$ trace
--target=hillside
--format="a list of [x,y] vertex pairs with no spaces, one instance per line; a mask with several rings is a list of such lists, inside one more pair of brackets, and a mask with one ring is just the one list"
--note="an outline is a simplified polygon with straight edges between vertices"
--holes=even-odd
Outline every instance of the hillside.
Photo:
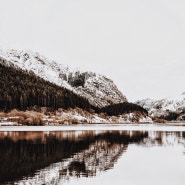
[[[153,121],[148,116],[148,112],[140,106],[132,103],[127,102],[125,97],[119,92],[113,82],[105,77],[98,74],[99,78],[94,78],[94,77],[98,76],[94,73],[68,73],[68,69],[58,69],[63,76],[60,79],[64,78],[65,85],[57,85],[57,83],[51,82],[51,80],[48,76],[40,77],[31,70],[27,70],[29,67],[22,68],[10,61],[0,58],[0,96],[0,126],[6,120],[16,122],[19,124],[25,124],[32,125],[47,124],[82,123],[113,123],[136,122],[149,122]],[[83,88],[87,90],[84,86],[89,83],[90,90],[85,96]],[[41,70],[37,65],[37,61],[33,60],[34,61],[29,61],[31,66],[33,67],[35,61],[37,68],[35,66],[35,70]],[[56,80],[56,73],[50,73],[52,78]],[[118,93],[122,99],[120,103],[117,97]],[[96,97],[100,91],[102,92],[100,96]],[[26,61],[21,64],[27,65],[27,61]],[[94,79],[98,80],[94,88],[95,83]],[[46,108],[44,112],[42,111],[44,106]],[[104,91],[107,95],[105,96],[102,91]],[[110,91],[106,90],[110,86]],[[79,90],[77,94],[75,88]],[[90,92],[94,92],[95,96]],[[91,95],[91,99],[87,98]],[[47,77],[50,81],[44,78]],[[91,75],[88,78],[87,75]],[[10,113],[5,113],[10,111]]]
[[74,70],[68,67],[58,63],[52,60],[47,59],[46,57],[42,56],[38,53],[36,53],[29,51],[18,51],[14,50],[4,51],[0,50],[0,59],[8,65],[13,65],[14,67],[18,67],[25,71],[32,72],[37,76],[43,79],[69,90],[74,92],[74,93],[83,97],[89,101],[93,105],[99,107],[103,107],[108,105],[120,103],[127,102],[126,97],[119,91],[117,87],[113,82],[113,81],[104,76],[91,72],[85,72],[77,70]]
[[61,107],[65,109],[70,108],[78,107],[87,110],[91,109],[96,109],[96,107],[92,106],[86,99],[77,95],[71,91],[64,88],[51,83],[43,79],[36,76],[32,73],[21,70],[10,66],[6,66],[2,64],[0,59],[0,77],[1,75],[0,82],[0,110],[10,110],[16,108],[23,110],[25,110],[30,107],[32,107],[36,105],[42,107],[49,107],[53,109],[56,109]]
[[185,120],[185,93],[182,93],[179,97],[175,99],[171,98],[167,98],[159,100],[146,99],[140,100],[136,102],[135,103],[141,106],[146,109],[151,117],[156,118],[162,118],[168,120]]

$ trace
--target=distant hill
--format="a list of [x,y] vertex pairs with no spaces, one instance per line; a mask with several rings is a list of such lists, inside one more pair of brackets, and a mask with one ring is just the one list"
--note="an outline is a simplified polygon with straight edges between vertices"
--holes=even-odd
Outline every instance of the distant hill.
[[151,117],[156,118],[162,118],[168,120],[185,120],[185,93],[182,93],[179,97],[175,99],[171,98],[166,98],[159,100],[145,99],[134,102],[146,109]]

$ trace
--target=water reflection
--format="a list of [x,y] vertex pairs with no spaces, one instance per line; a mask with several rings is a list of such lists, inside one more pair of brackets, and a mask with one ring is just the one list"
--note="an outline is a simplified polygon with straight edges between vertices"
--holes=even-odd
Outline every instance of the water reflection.
[[185,147],[185,132],[159,132],[149,131],[148,133],[148,137],[143,140],[138,144],[141,146],[145,147],[160,146],[164,146],[162,147],[169,146],[175,146],[179,144],[183,144]]
[[135,131],[67,131],[63,132],[0,132],[0,184],[7,184],[62,184],[74,177],[78,178],[82,176],[87,177],[95,176],[99,173],[112,169],[120,156],[125,152],[126,152],[129,144],[135,144],[142,147],[165,146],[180,144],[185,145],[185,132],[151,132],[141,131],[143,132]]

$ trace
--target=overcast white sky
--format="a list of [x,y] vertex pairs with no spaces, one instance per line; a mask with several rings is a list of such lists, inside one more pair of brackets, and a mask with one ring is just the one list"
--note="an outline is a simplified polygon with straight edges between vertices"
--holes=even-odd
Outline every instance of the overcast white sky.
[[175,96],[181,94],[185,89],[184,85],[185,83],[185,0],[0,0],[0,47],[14,49],[29,49],[40,53],[52,59],[54,59],[73,67],[78,67],[81,69],[89,70],[103,74],[112,79],[127,98],[132,101],[149,97],[157,99],[169,96]]

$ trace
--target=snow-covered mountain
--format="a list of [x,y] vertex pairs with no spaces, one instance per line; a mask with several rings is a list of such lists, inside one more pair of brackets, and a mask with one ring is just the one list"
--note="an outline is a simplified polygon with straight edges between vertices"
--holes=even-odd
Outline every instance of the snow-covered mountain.
[[159,100],[157,100],[149,99],[149,98],[137,101],[135,103],[141,106],[146,109],[151,117],[156,118],[169,118],[180,120],[185,120],[185,92],[183,92],[179,97],[175,99],[171,98],[167,98]]
[[113,81],[104,76],[91,72],[85,72],[77,70],[74,70],[66,66],[49,59],[37,53],[29,51],[24,51],[10,50],[6,51],[0,50],[0,58],[4,64],[14,66],[33,73],[38,76],[57,85],[61,86],[70,90],[79,95],[88,99],[91,104],[99,107],[103,107],[112,104],[122,103],[127,101],[126,97],[119,91],[117,87],[113,82]]

